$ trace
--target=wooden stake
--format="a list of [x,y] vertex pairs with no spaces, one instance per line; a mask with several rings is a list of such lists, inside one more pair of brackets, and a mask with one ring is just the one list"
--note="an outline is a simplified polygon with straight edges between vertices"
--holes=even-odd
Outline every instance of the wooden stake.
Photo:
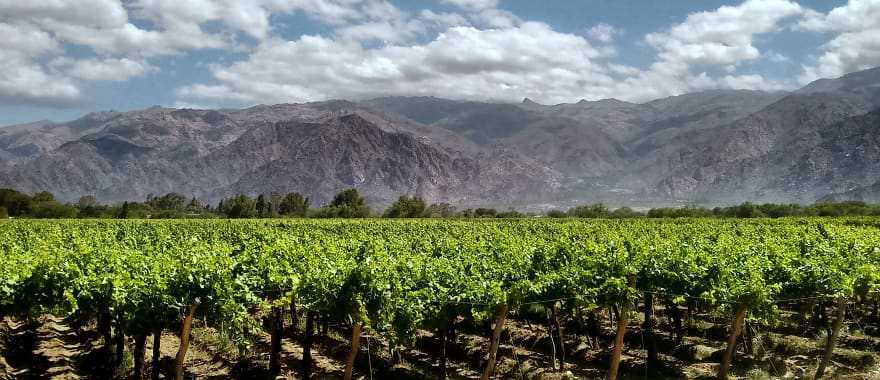
[[837,302],[836,316],[831,329],[830,334],[826,337],[826,341],[824,353],[815,373],[813,379],[817,380],[821,378],[829,362],[830,362],[842,322],[845,317],[846,299],[843,297],[838,297]]
[[271,376],[275,377],[279,374],[281,369],[280,358],[282,343],[282,338],[284,326],[284,317],[281,308],[274,308],[272,314],[272,319],[271,323],[272,327],[270,346],[270,352],[269,371]]
[[159,367],[161,356],[161,339],[162,329],[157,327],[153,333],[152,361],[151,370],[151,380],[158,380],[160,372]]
[[139,334],[135,336],[135,344],[133,353],[134,367],[134,378],[137,380],[142,380],[145,378],[144,374],[145,356],[145,352],[147,336],[146,334]]
[[619,310],[616,333],[615,344],[613,348],[611,362],[608,373],[608,380],[616,380],[618,375],[619,367],[624,343],[624,339],[629,321],[627,311],[622,308],[618,308]]
[[727,345],[718,375],[718,380],[726,380],[731,363],[736,349],[737,339],[741,333],[746,313],[748,309],[748,304],[742,303],[738,305],[733,322],[732,328],[728,340]]
[[492,376],[497,358],[497,352],[500,342],[500,336],[504,328],[507,316],[509,305],[504,304],[499,306],[497,313],[495,327],[494,327],[487,365],[486,366],[481,377],[481,380],[489,380]]
[[191,305],[186,315],[182,324],[180,336],[180,345],[175,360],[175,380],[183,380],[184,376],[184,363],[190,340],[191,329],[194,315],[199,305],[198,301]]
[[351,348],[347,358],[344,376],[344,380],[351,380],[354,366],[355,360],[359,351],[360,343],[360,339],[363,327],[361,324],[355,324],[352,329]]

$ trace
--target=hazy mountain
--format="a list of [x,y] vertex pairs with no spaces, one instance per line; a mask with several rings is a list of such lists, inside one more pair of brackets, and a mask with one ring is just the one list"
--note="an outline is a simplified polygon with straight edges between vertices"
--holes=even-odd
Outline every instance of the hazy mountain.
[[843,192],[830,194],[820,199],[820,201],[859,201],[876,203],[880,202],[880,180],[869,186],[859,187]]
[[497,148],[477,152],[450,133],[423,127],[408,121],[399,122],[372,114],[349,102],[327,102],[301,105],[260,106],[243,110],[204,111],[157,108],[127,113],[95,127],[99,131],[65,143],[36,159],[9,168],[0,179],[0,185],[30,192],[46,189],[69,201],[85,194],[93,194],[104,200],[143,199],[146,195],[176,191],[211,200],[241,192],[251,193],[300,191],[319,201],[326,200],[336,192],[349,187],[359,188],[373,201],[385,204],[402,194],[420,195],[430,199],[461,202],[501,202],[508,199],[535,199],[539,189],[551,191],[559,185],[554,172],[516,153]]
[[544,106],[527,99],[518,105],[462,101],[425,97],[393,97],[354,102],[340,100],[301,104],[284,104],[225,110],[172,109],[156,107],[140,111],[94,113],[68,123],[41,122],[0,128],[0,186],[32,192],[46,189],[69,201],[87,193],[112,202],[174,191],[212,200],[238,193],[304,192],[320,204],[345,187],[359,188],[371,202],[384,205],[401,195],[420,195],[431,201],[446,201],[466,205],[522,206],[548,207],[583,202],[666,204],[677,202],[725,203],[743,201],[813,201],[830,194],[837,199],[870,199],[880,178],[880,68],[818,81],[792,93],[721,90],[682,95],[639,104],[610,99]]
[[[762,201],[793,201],[810,202],[827,194],[870,183],[876,180],[878,166],[872,158],[878,142],[872,138],[877,132],[876,116],[859,117],[880,106],[879,98],[860,92],[835,91],[831,92],[798,92],[787,96],[757,112],[728,124],[712,128],[696,130],[680,136],[682,146],[665,147],[652,155],[667,161],[655,161],[641,167],[640,175],[659,180],[646,188],[674,198],[734,202],[747,200]],[[869,160],[863,165],[853,164],[860,159]]]

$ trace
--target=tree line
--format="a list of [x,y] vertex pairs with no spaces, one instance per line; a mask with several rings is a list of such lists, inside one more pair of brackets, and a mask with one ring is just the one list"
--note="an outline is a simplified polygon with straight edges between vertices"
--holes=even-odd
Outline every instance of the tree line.
[[572,207],[566,211],[558,210],[550,210],[545,216],[559,218],[571,217],[576,218],[704,218],[712,217],[721,218],[769,218],[792,217],[825,216],[880,216],[880,204],[872,204],[860,201],[843,201],[841,202],[819,202],[808,205],[803,205],[795,203],[785,204],[766,203],[762,204],[756,204],[748,202],[733,206],[709,208],[692,206],[652,208],[646,211],[636,211],[628,207],[622,207],[613,210],[602,204],[596,204]]
[[524,213],[511,209],[502,211],[492,208],[468,208],[459,210],[450,203],[429,203],[417,196],[402,196],[384,211],[373,210],[356,189],[346,189],[336,194],[330,202],[314,209],[309,198],[298,192],[252,196],[241,194],[221,200],[215,205],[174,192],[163,195],[148,195],[146,201],[102,204],[93,196],[83,196],[76,202],[60,202],[52,193],[44,191],[30,195],[11,189],[0,189],[0,220],[11,217],[45,219],[74,218],[133,219],[232,218],[366,218],[373,217],[396,218],[519,218],[526,217],[619,219],[627,218],[738,218],[828,216],[880,216],[880,205],[858,201],[822,202],[807,205],[795,204],[755,204],[748,202],[733,206],[709,208],[692,206],[652,208],[645,211],[638,211],[628,207],[612,208],[600,203],[572,207],[567,210],[554,209],[543,213]]

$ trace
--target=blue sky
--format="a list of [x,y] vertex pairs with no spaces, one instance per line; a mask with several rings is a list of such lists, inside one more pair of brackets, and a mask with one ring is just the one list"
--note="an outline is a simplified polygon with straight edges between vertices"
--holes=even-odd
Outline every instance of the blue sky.
[[880,64],[880,0],[795,1],[787,0],[717,1],[507,0],[81,0],[34,1],[0,0],[0,55],[0,126],[43,119],[70,120],[91,111],[140,109],[155,105],[198,108],[239,107],[260,104],[315,101],[336,98],[357,99],[393,95],[420,95],[473,100],[518,101],[525,97],[548,104],[614,98],[638,102],[689,92],[718,88],[791,90],[820,77],[834,77]]

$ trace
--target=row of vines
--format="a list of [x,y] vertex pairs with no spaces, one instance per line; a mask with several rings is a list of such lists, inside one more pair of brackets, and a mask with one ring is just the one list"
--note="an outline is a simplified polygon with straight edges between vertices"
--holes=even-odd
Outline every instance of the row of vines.
[[[316,320],[344,321],[350,327],[352,347],[344,377],[351,378],[362,333],[379,336],[393,346],[411,346],[419,330],[443,331],[458,317],[495,321],[482,379],[492,377],[502,328],[510,311],[525,304],[542,304],[555,315],[589,315],[599,309],[612,311],[618,328],[606,377],[617,379],[626,330],[640,305],[644,311],[649,363],[658,359],[656,345],[651,345],[654,304],[671,308],[699,306],[729,318],[730,333],[717,378],[726,379],[744,322],[774,325],[782,302],[797,300],[834,310],[824,356],[817,358],[816,378],[823,376],[846,308],[876,309],[880,278],[880,229],[873,219],[783,219],[779,220],[437,221],[15,221],[0,223],[0,317],[52,314],[95,323],[108,347],[117,339],[134,338],[134,377],[145,376],[144,350],[147,337],[155,337],[154,350],[163,330],[179,331],[181,343],[176,360],[175,377],[182,380],[191,326],[196,319],[243,343],[263,329],[264,310],[269,312],[272,353],[268,369],[276,375],[281,369],[278,354],[285,312],[306,319],[302,377],[310,378],[311,337]],[[447,374],[443,360],[439,377]]]

